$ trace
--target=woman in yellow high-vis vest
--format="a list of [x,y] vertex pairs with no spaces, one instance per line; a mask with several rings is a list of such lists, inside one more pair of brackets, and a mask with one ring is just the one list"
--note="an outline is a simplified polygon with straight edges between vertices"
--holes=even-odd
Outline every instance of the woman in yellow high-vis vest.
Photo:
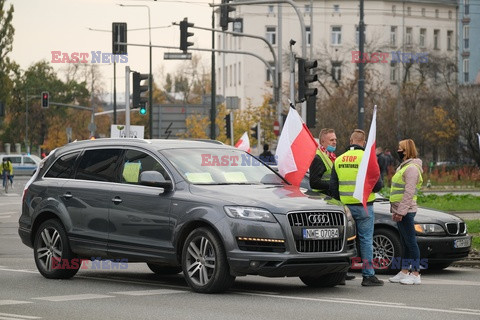
[[421,284],[420,272],[420,253],[416,237],[414,222],[417,209],[417,194],[421,187],[423,182],[422,173],[422,161],[418,158],[418,153],[414,141],[410,139],[399,141],[398,153],[401,163],[392,179],[390,197],[392,219],[397,222],[397,226],[399,231],[403,249],[402,264],[402,269],[397,275],[389,279],[389,282],[405,284]]

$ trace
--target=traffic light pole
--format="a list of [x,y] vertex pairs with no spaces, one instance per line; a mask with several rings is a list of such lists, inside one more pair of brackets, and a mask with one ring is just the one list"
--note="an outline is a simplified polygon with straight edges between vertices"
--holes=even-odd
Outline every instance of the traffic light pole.
[[126,84],[125,93],[125,111],[126,109],[125,116],[125,133],[127,138],[130,138],[130,67],[126,65],[125,70],[125,86]]

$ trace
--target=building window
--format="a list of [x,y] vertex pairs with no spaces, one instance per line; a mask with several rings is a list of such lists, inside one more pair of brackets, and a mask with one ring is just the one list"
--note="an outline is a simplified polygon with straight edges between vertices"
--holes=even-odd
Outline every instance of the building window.
[[394,5],[392,5],[392,14],[395,15],[396,13],[396,6]]
[[439,18],[439,9],[435,9],[435,17],[438,18]]
[[448,12],[448,18],[451,19],[452,19],[452,12],[450,9]]
[[340,81],[341,79],[341,62],[332,62],[332,80]]
[[397,40],[396,42],[397,36],[397,27],[395,26],[391,26],[390,37],[390,45],[392,46],[396,46],[397,44]]
[[393,82],[397,82],[398,80],[398,63],[395,63],[391,62],[390,65],[390,81]]
[[419,46],[421,47],[425,47],[426,39],[426,29],[422,28],[423,29],[420,29]]
[[[272,74],[271,74],[269,69],[267,67],[266,74],[266,81],[271,82],[273,82],[273,79]],[[276,72],[275,67],[275,66],[274,62],[270,61],[269,63],[272,71],[274,73]]]
[[310,13],[311,11],[311,9],[310,4],[305,4],[304,8],[304,12],[306,13]]
[[341,27],[339,26],[334,26],[332,27],[331,28],[331,44],[334,45],[341,45]]
[[412,45],[412,29],[411,27],[407,27],[406,29],[405,44],[408,45]]
[[463,62],[463,70],[464,78],[464,82],[467,83],[469,82],[469,59],[464,59]]
[[268,5],[268,10],[267,8],[268,12],[267,13],[269,14],[273,14],[274,12],[274,6],[272,5]]
[[309,47],[311,44],[311,27],[309,26],[307,26],[305,27],[306,31],[306,43]]
[[440,50],[440,30],[436,29],[434,31],[434,49],[438,50],[439,48]]
[[276,27],[268,27],[267,25],[266,30],[266,39],[273,45],[277,44],[276,43]]
[[234,86],[233,85],[233,81],[232,80],[233,76],[232,65],[230,65],[229,75],[229,79],[230,87]]
[[[360,42],[359,35],[359,26],[356,26],[356,33],[355,35],[356,43],[358,46]],[[364,27],[364,44],[366,41],[366,27]]]
[[223,80],[225,84],[225,87],[229,86],[228,85],[228,68],[227,65],[224,69],[224,76]]
[[464,0],[464,15],[469,15],[469,0]]
[[411,14],[411,7],[407,7],[407,15],[410,16]]
[[340,6],[338,4],[334,4],[336,5],[333,5],[333,9],[334,13],[339,13],[340,11]]
[[406,82],[410,82],[411,78],[411,72],[410,72],[412,64],[410,63],[406,63],[405,66],[405,76],[404,78]]
[[469,25],[464,25],[463,29],[463,33],[464,49],[467,50],[469,49]]
[[453,45],[452,47],[453,41],[453,31],[449,30],[448,32],[447,30],[447,50],[453,50]]
[[221,70],[221,68],[219,68],[217,72],[217,77],[218,89],[220,90],[222,85]]
[[423,8],[421,10],[421,14],[424,18],[426,15],[426,10],[427,9]]

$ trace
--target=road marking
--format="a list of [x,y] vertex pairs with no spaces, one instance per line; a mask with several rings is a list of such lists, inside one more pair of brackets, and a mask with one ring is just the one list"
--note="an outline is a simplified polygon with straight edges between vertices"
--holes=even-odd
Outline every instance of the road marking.
[[134,291],[114,292],[109,292],[109,294],[118,294],[122,295],[139,296],[159,295],[164,294],[182,293],[186,293],[187,291],[176,290],[166,289],[159,289],[155,290],[144,290]]
[[357,305],[378,307],[383,308],[392,308],[412,310],[432,312],[446,313],[453,314],[480,315],[480,311],[453,310],[451,309],[442,309],[423,307],[419,307],[404,305],[386,304],[383,302],[376,301],[354,300],[350,301],[346,300],[333,299],[319,298],[312,298],[289,296],[272,295],[249,293],[237,293],[237,294],[257,296],[280,299],[301,300],[305,301],[324,302],[330,303],[349,304]]
[[78,275],[74,277],[77,278],[81,278],[89,280],[95,280],[113,282],[123,283],[134,284],[138,284],[159,287],[157,286],[168,287],[178,289],[187,289],[187,288],[183,286],[173,285],[166,284],[162,282],[149,282],[130,280],[125,280],[121,278],[105,278],[86,276],[78,276]]
[[0,300],[0,306],[5,305],[9,305],[22,304],[26,304],[31,303],[33,302],[27,301],[10,300]]
[[114,298],[114,296],[95,294],[80,294],[76,295],[71,295],[55,296],[45,297],[31,298],[34,299],[39,300],[43,300],[55,302],[69,301],[82,300],[98,299],[107,298]]
[[12,211],[10,212],[4,212],[0,213],[0,216],[10,215],[18,213],[16,211]]
[[23,315],[11,314],[4,313],[0,313],[0,319],[42,319],[39,317]]
[[27,273],[31,273],[38,274],[38,271],[29,270],[17,269],[1,268],[0,267],[0,271],[9,271],[16,272]]
[[435,279],[425,279],[425,277],[422,278],[422,283],[426,284],[443,285],[454,285],[463,286],[467,285],[474,286],[480,286],[480,282],[469,281],[459,280],[455,280]]
[[[364,300],[355,299],[341,298],[325,298],[328,299],[336,300],[347,301],[360,302],[367,303],[371,303],[374,301]],[[401,303],[390,302],[380,301],[375,301],[373,302],[378,303],[390,305],[395,305],[404,306],[407,304]]]
[[480,313],[480,310],[473,309],[459,308],[454,308],[454,310],[467,311],[472,312],[476,312]]

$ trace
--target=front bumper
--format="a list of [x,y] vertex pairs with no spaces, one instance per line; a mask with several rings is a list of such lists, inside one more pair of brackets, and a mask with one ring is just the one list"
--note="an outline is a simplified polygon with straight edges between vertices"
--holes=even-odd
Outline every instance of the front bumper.
[[320,276],[326,274],[337,272],[347,272],[350,266],[350,258],[356,254],[354,246],[345,250],[341,253],[321,254],[294,254],[284,253],[280,254],[272,253],[258,253],[242,251],[236,252],[231,252],[228,259],[231,274],[236,276],[253,275],[257,275],[269,277],[285,277],[308,276]]
[[420,251],[420,257],[428,259],[429,262],[440,263],[444,263],[457,261],[465,258],[468,256],[471,246],[460,248],[455,248],[454,243],[458,240],[464,240],[469,239],[471,245],[472,236],[468,235],[463,236],[445,237],[433,237],[417,236],[417,240]]

